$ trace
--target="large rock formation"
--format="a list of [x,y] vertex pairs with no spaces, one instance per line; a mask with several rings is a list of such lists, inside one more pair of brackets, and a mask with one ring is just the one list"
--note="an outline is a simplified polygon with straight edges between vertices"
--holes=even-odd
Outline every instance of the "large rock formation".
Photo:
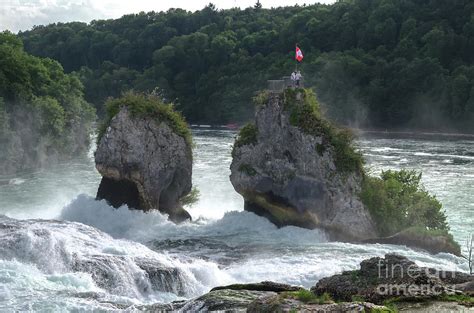
[[97,199],[105,199],[115,207],[126,204],[131,208],[145,210],[157,209],[164,213],[169,214],[171,220],[180,222],[191,217],[188,212],[183,209],[180,200],[190,192],[192,187],[192,153],[190,143],[181,135],[176,132],[162,117],[151,114],[149,116],[133,114],[128,106],[124,105],[112,119],[105,133],[100,140],[95,156],[96,168],[103,177],[97,195]]
[[322,227],[329,231],[335,240],[352,240],[372,238],[377,235],[371,218],[358,196],[361,186],[362,174],[357,153],[353,149],[342,131],[338,130],[318,115],[317,104],[313,94],[303,89],[287,89],[284,93],[270,94],[265,98],[261,99],[256,112],[255,125],[249,125],[242,129],[234,146],[230,178],[235,190],[245,198],[245,209],[268,218],[278,226],[293,225],[309,228]]

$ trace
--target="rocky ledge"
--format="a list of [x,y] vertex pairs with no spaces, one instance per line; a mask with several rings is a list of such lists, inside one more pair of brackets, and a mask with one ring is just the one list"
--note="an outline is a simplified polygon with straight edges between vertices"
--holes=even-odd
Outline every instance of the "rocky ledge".
[[302,288],[288,285],[271,282],[260,282],[262,283],[232,285],[213,289],[207,294],[193,300],[163,305],[160,304],[139,308],[146,311],[154,311],[169,312],[173,311],[182,312],[252,312],[256,313],[269,312],[374,312],[382,312],[389,309],[381,306],[366,302],[356,302],[336,303],[329,298],[325,297],[317,297],[309,291]]
[[106,199],[112,206],[117,207],[126,204],[130,208],[144,210],[158,210],[169,215],[170,219],[177,222],[190,219],[190,215],[182,207],[181,200],[192,190],[192,157],[190,133],[185,122],[171,107],[150,96],[146,96],[129,94],[120,99],[113,100],[108,103],[109,120],[106,124],[105,132],[101,135],[95,156],[96,168],[103,177],[97,195],[97,199]]
[[441,271],[430,268],[419,267],[413,262],[402,256],[388,253],[384,258],[377,257],[365,260],[360,265],[360,270],[346,272],[322,279],[310,290],[295,286],[266,281],[261,283],[245,284],[239,284],[214,288],[208,293],[193,300],[139,307],[139,310],[167,312],[175,311],[180,312],[313,312],[397,312],[399,308],[405,312],[466,312],[474,309],[474,276],[459,272]]
[[315,97],[310,91],[302,89],[288,89],[281,93],[264,94],[259,101],[256,111],[255,123],[244,126],[234,145],[230,179],[236,191],[245,198],[245,209],[266,217],[279,226],[292,225],[309,228],[321,227],[325,229],[337,240],[356,240],[376,237],[376,231],[370,215],[358,197],[363,177],[361,156],[352,149],[348,133],[337,129],[318,115],[319,110]]
[[387,254],[384,258],[376,257],[362,261],[360,265],[360,270],[348,271],[321,280],[310,290],[317,295],[328,294],[336,301],[351,301],[355,299],[377,303],[383,303],[388,300],[394,299],[398,302],[409,301],[419,302],[433,299],[444,300],[474,301],[472,297],[474,290],[474,276],[462,272],[446,271],[420,267],[405,257],[394,254]]

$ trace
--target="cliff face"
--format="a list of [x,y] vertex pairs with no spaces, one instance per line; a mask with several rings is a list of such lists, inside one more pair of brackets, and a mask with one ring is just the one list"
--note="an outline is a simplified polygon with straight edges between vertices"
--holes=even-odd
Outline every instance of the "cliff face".
[[127,107],[123,106],[115,117],[113,117],[105,133],[100,140],[95,157],[96,167],[103,177],[97,195],[97,199],[105,199],[112,205],[116,207],[125,204],[132,208],[146,210],[156,209],[169,215],[172,220],[181,221],[191,217],[181,206],[180,199],[189,193],[192,187],[192,154],[190,146],[183,137],[176,134],[167,123],[158,121],[152,117],[133,116]]
[[[362,178],[362,171],[356,166],[350,164],[357,164],[349,153],[353,153],[352,148],[338,143],[339,133],[326,121],[318,116],[314,95],[303,89],[295,90],[287,90],[281,94],[271,94],[262,100],[257,109],[254,125],[246,126],[241,132],[234,146],[230,178],[235,190],[245,198],[245,209],[267,217],[278,226],[293,225],[309,228],[323,227],[329,232],[335,240],[355,240],[375,237],[376,233],[370,216],[358,197]],[[349,154],[345,160],[343,154]]]

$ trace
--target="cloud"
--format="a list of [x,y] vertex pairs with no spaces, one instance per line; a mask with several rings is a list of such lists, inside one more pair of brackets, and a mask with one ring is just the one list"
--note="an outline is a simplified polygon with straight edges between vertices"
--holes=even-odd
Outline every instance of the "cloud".
[[[255,0],[184,0],[165,1],[147,0],[132,1],[128,0],[13,0],[0,0],[0,30],[9,30],[13,32],[29,29],[35,25],[43,25],[51,23],[76,21],[89,22],[94,19],[117,18],[125,14],[132,13],[137,13],[141,11],[162,11],[167,10],[172,7],[177,7],[193,11],[197,10],[202,8],[210,2],[214,3],[219,9],[224,9],[238,6],[244,8],[254,5]],[[275,7],[289,5],[293,5],[302,2],[297,0],[260,0],[264,7]],[[332,3],[336,0],[321,0],[319,1],[306,1],[308,4],[317,2],[328,3]]]

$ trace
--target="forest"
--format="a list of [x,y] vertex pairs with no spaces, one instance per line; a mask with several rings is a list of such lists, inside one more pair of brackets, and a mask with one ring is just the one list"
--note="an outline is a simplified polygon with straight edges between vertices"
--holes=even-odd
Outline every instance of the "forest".
[[29,31],[19,33],[26,51],[36,56],[51,58],[61,63],[66,72],[74,72],[85,86],[85,99],[96,107],[99,116],[103,116],[105,99],[115,97],[129,90],[148,92],[159,88],[167,101],[174,102],[190,123],[224,124],[230,122],[243,122],[252,117],[254,109],[250,100],[257,91],[265,88],[267,80],[289,75],[295,66],[294,55],[295,42],[299,44],[306,56],[300,67],[305,78],[305,85],[314,89],[328,117],[341,124],[360,128],[474,131],[474,2],[465,0],[341,0],[331,5],[320,4],[266,9],[259,5],[245,9],[218,10],[212,3],[196,13],[174,8],[164,12],[152,12],[127,15],[115,20],[95,20],[88,24],[76,22],[38,26]]
[[95,109],[83,98],[83,86],[78,77],[72,74],[65,74],[62,67],[58,62],[51,59],[34,57],[25,52],[21,41],[18,37],[8,32],[2,32],[0,38],[0,174],[11,174],[32,168],[38,168],[64,160],[87,150],[89,145],[91,124],[95,119]]

